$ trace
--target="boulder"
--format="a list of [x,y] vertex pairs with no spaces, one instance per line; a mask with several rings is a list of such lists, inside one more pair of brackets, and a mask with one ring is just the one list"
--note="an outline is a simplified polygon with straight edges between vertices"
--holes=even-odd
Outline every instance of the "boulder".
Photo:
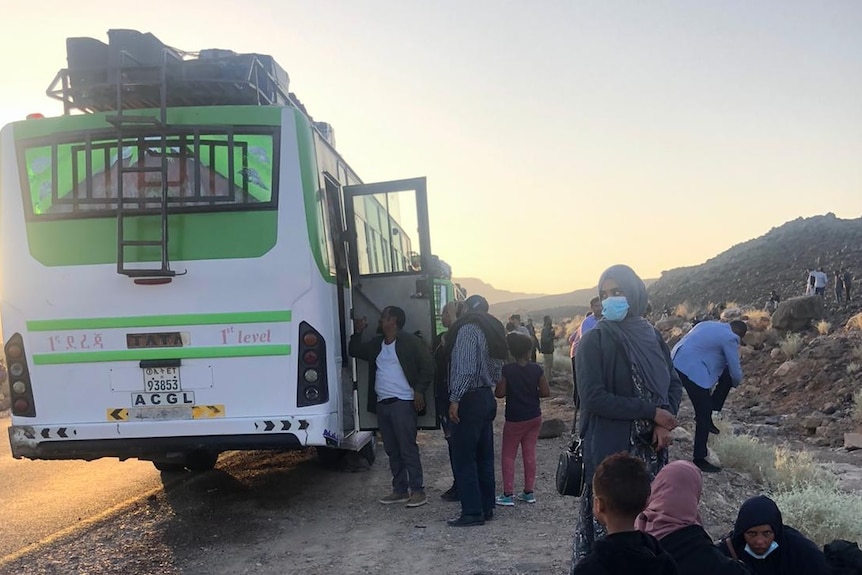
[[568,427],[561,419],[555,418],[543,420],[539,435],[539,439],[545,439],[561,437],[565,433],[568,431]]
[[782,377],[787,375],[796,365],[795,361],[789,360],[783,363],[777,368],[773,374],[776,377]]
[[781,350],[779,348],[775,348],[771,350],[770,355],[771,358],[775,359],[779,358],[782,354]]
[[781,302],[772,317],[771,322],[774,329],[785,331],[800,331],[810,326],[812,321],[822,319],[824,314],[824,307],[823,298],[819,296],[801,296],[788,299]]
[[661,331],[668,331],[674,328],[681,327],[685,322],[685,318],[675,317],[669,317],[663,318],[656,322],[655,325],[656,328]]
[[678,426],[671,431],[671,437],[676,441],[693,441],[693,434],[682,426]]
[[854,450],[862,449],[862,433],[844,433],[844,448],[851,451]]
[[724,309],[721,314],[720,319],[724,321],[730,321],[742,318],[743,314],[742,309],[736,307]]

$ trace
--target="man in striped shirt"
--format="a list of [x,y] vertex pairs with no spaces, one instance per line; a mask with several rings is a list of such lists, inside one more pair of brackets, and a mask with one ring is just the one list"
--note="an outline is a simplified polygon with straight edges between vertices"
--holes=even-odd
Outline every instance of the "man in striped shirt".
[[451,437],[453,464],[461,507],[460,516],[447,522],[452,526],[482,525],[493,517],[496,493],[494,467],[493,421],[496,414],[496,401],[493,395],[493,389],[501,377],[503,363],[508,354],[503,324],[488,313],[489,305],[483,297],[474,294],[465,301],[465,314],[450,328],[449,349],[451,353],[449,387],[450,397],[449,416],[454,425]]

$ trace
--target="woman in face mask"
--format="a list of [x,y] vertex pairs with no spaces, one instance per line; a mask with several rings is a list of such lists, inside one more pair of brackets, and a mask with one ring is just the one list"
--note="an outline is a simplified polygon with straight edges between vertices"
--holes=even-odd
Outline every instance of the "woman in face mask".
[[824,555],[816,545],[805,537],[797,530],[783,524],[781,513],[774,501],[762,495],[748,499],[740,508],[733,532],[717,544],[718,549],[727,555],[740,560],[750,567],[753,572],[759,575],[825,575],[829,572]]
[[670,443],[670,432],[677,424],[675,417],[680,403],[682,385],[672,365],[668,348],[657,330],[643,317],[647,304],[647,293],[643,282],[629,266],[615,265],[604,272],[599,281],[598,291],[602,302],[602,320],[581,339],[575,358],[577,387],[581,402],[579,434],[582,439],[585,473],[585,489],[579,500],[580,507],[573,544],[572,570],[592,549],[594,542],[606,536],[606,530],[593,517],[591,481],[594,470],[607,455],[625,452],[644,460],[653,478],[668,460],[667,449]]

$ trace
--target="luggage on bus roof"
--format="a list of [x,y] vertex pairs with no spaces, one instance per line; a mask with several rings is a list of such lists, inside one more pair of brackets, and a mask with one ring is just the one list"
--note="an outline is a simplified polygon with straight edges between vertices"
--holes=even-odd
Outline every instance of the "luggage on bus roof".
[[[168,106],[245,105],[289,105],[289,76],[272,56],[261,54],[238,54],[230,49],[203,49],[196,58],[186,56],[179,50],[167,46],[151,33],[143,33],[133,30],[115,29],[108,31],[108,44],[94,38],[80,37],[67,38],[68,88],[59,97],[74,107],[96,111],[116,110],[117,104],[117,81],[123,81],[125,93],[123,108],[159,107],[160,67],[165,66]],[[121,67],[123,72],[121,78],[116,73]]]

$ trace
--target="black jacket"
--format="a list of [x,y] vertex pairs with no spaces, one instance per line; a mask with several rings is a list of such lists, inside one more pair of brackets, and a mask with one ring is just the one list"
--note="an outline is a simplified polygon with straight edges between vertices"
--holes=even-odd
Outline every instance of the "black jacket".
[[692,525],[678,530],[663,537],[660,541],[661,546],[672,556],[676,564],[680,575],[748,575],[752,573],[744,564],[728,557],[715,547],[712,540],[700,525]]
[[678,571],[671,556],[665,552],[654,537],[639,531],[632,531],[608,535],[605,539],[596,541],[592,552],[576,565],[572,575],[677,575]]
[[[426,391],[432,383],[434,376],[434,361],[430,352],[423,342],[416,336],[410,333],[401,331],[397,334],[395,351],[408,382],[415,393],[424,395]],[[376,413],[377,395],[375,390],[376,370],[376,359],[380,352],[384,337],[383,335],[377,335],[368,341],[362,343],[362,333],[354,333],[349,340],[348,353],[353,357],[367,361],[369,366],[369,386],[367,410],[372,413]]]
[[[774,501],[763,495],[750,498],[740,508],[732,533],[716,545],[723,554],[731,555],[726,541],[730,541],[738,558],[742,561],[755,573],[761,575],[827,575],[829,571],[824,554],[817,546],[794,528],[784,525],[781,513]],[[744,534],[746,530],[758,525],[768,525],[772,527],[778,548],[764,559],[756,559],[744,551],[745,544]]]
[[[636,397],[631,372],[631,366],[623,346],[597,326],[585,333],[577,350],[575,365],[577,385],[582,415],[580,419],[580,435],[583,439],[585,471],[585,481],[591,481],[594,469],[606,456],[620,452],[629,452],[632,421],[638,419],[652,420],[655,416],[656,406]],[[660,335],[655,332],[668,362],[671,380],[668,393],[669,405],[663,407],[675,415],[678,410],[682,393],[682,385],[670,359],[670,352]]]

